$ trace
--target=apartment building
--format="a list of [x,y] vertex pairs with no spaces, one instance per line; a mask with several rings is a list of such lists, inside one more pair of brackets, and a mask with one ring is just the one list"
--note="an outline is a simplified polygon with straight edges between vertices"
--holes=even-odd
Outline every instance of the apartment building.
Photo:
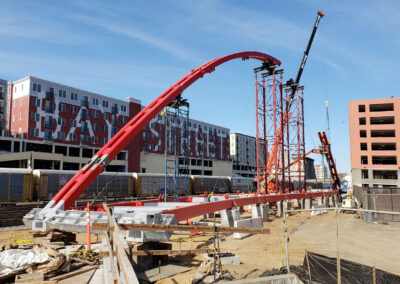
[[[129,98],[125,101],[34,77],[29,76],[13,82],[0,81],[0,102],[3,89],[4,102],[4,119],[2,125],[4,130],[0,131],[0,167],[16,167],[40,169],[78,170],[120,129],[144,107],[138,99]],[[193,119],[189,120],[189,137],[183,137],[183,121],[169,116],[169,122],[180,147],[188,147],[190,160],[189,165],[190,174],[197,175],[214,175],[228,176],[232,175],[232,167],[229,155],[229,129]],[[165,173],[165,128],[164,116],[158,114],[128,145],[109,165],[105,171],[161,173]],[[181,168],[187,168],[185,164]]]
[[257,168],[256,145],[256,138],[254,137],[238,133],[230,133],[230,154],[232,161],[233,173],[245,177],[255,177],[257,174]]
[[[141,163],[141,172],[165,173],[165,119],[168,118],[168,124],[172,129],[171,133],[173,144],[176,142],[177,156],[183,156],[184,151],[188,150],[189,165],[184,165],[183,159],[180,159],[179,168],[180,172],[184,172],[188,168],[191,175],[232,176],[232,164],[229,154],[229,136],[230,130],[226,128],[194,119],[189,119],[188,126],[188,137],[185,137],[186,119],[179,117],[175,117],[163,115],[158,115],[152,119],[150,123],[143,129],[142,139],[143,143],[143,150],[140,157]],[[176,145],[169,145],[168,152],[169,156],[173,154],[172,148]]]
[[399,144],[400,142],[400,98],[388,98],[386,99],[354,100],[349,102],[349,123],[350,135],[351,157],[352,179],[353,187],[400,187],[400,176],[399,172],[400,166],[399,162],[400,158]]
[[[3,150],[8,150],[18,154],[1,155],[0,161],[7,163],[25,161],[27,157],[27,152],[34,152],[35,160],[28,160],[33,168],[77,170],[120,129],[131,118],[139,112],[141,108],[140,101],[129,97],[126,101],[120,100],[49,81],[29,76],[13,82],[8,82],[8,88],[5,121],[4,126],[7,131],[2,140]],[[138,171],[140,166],[138,159],[128,159],[128,154],[140,156],[140,147],[135,147],[141,140],[136,139],[127,146],[125,151],[121,152],[117,159],[110,164],[107,170],[116,171]]]
[[0,130],[4,130],[5,123],[4,118],[5,120],[5,109],[7,94],[7,81],[5,80],[0,79]]

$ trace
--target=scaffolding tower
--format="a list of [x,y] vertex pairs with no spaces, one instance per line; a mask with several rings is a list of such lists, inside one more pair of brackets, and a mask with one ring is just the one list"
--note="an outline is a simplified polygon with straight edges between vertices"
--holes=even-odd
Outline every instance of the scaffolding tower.
[[[276,66],[266,64],[258,68],[254,69],[255,73],[256,93],[256,131],[257,183],[257,192],[262,193],[267,193],[269,188],[273,188],[275,192],[284,191],[302,190],[306,188],[305,171],[305,158],[300,160],[295,166],[290,166],[292,161],[305,154],[304,125],[303,87],[299,87],[290,81],[283,85],[283,70],[276,70]],[[268,72],[261,73],[263,70]]]
[[[175,201],[179,201],[179,196],[184,195],[188,196],[189,190],[189,153],[190,149],[189,120],[189,103],[179,95],[179,96],[170,103],[168,105],[163,112],[164,117],[165,129],[165,174],[164,195],[170,197]],[[168,201],[166,197],[164,201]]]

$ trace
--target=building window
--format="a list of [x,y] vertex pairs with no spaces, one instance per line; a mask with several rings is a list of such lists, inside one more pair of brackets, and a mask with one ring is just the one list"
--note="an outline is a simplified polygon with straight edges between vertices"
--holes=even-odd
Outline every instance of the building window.
[[58,131],[57,134],[57,139],[62,140],[66,139],[65,138],[65,133],[63,132]]
[[52,131],[48,130],[45,130],[45,135],[44,137],[45,141],[50,141],[54,140],[52,138]]
[[394,116],[388,116],[384,117],[370,117],[370,123],[371,125],[382,124],[394,124],[395,122]]
[[395,130],[371,130],[371,137],[395,137]]
[[396,170],[373,170],[373,178],[376,179],[388,179],[397,180],[398,178],[398,174]]
[[89,131],[88,127],[88,123],[86,122],[82,122],[80,127],[81,131],[81,133],[88,133]]
[[54,111],[54,103],[51,101],[46,101],[45,104],[45,112],[49,113],[53,113]]
[[76,120],[70,119],[70,126],[72,127],[76,127],[77,123]]
[[78,99],[78,95],[75,93],[71,92],[70,96],[71,100],[77,100]]
[[88,143],[88,139],[87,135],[81,135],[80,138],[81,144],[87,145]]
[[112,125],[117,125],[118,124],[118,120],[116,115],[112,115],[112,117],[111,121]]
[[76,106],[71,106],[71,113],[73,114],[77,114],[78,110]]
[[102,140],[102,144],[106,144],[108,140],[108,139],[103,137]]
[[360,130],[360,137],[367,137],[366,132],[366,130]]
[[93,130],[96,131],[98,130],[98,126],[95,122],[93,125]]
[[40,119],[40,115],[37,113],[31,113],[31,120],[34,121],[39,121]]
[[96,105],[97,107],[98,103],[98,98],[93,98],[93,105]]
[[33,91],[37,91],[37,84],[35,83],[34,82],[32,87]]
[[108,120],[108,116],[107,113],[103,113],[103,120]]
[[365,105],[359,105],[358,108],[359,108],[359,112],[365,112]]
[[368,163],[368,156],[361,156],[361,164],[363,165],[367,165]]
[[122,124],[125,124],[127,119],[125,118],[127,117],[122,117],[121,120]]
[[36,98],[33,97],[32,100],[32,105],[38,107],[40,107],[40,99]]
[[397,165],[397,157],[395,156],[372,156],[372,164],[377,165]]
[[362,178],[364,179],[368,179],[368,170],[362,170]]
[[66,98],[66,91],[64,90],[59,90],[59,97],[62,98]]
[[76,141],[76,134],[72,133],[70,133],[69,136],[69,141]]
[[66,104],[60,103],[59,106],[59,111],[64,112],[66,111]]
[[372,150],[377,151],[391,151],[396,150],[396,144],[394,143],[372,143]]
[[366,125],[366,118],[364,117],[360,117],[359,120],[359,125]]
[[392,103],[387,103],[385,104],[371,104],[369,105],[370,111],[371,112],[391,111],[395,110],[394,109],[394,104]]
[[81,101],[81,105],[88,108],[89,106],[89,101],[88,96],[83,96]]
[[117,128],[113,127],[112,126],[111,133],[111,137],[113,137],[117,132]]
[[108,108],[108,101],[103,100],[102,105],[104,107]]
[[93,144],[97,144],[98,142],[98,137],[96,136],[92,136],[91,139]]
[[105,134],[107,131],[107,125],[103,125],[102,128],[102,130]]
[[98,118],[98,111],[94,110],[92,112],[93,118]]
[[365,151],[366,149],[367,151],[367,143],[360,143],[360,146],[361,150]]
[[127,106],[125,105],[121,105],[121,111],[126,112],[127,110]]
[[61,126],[65,125],[65,118],[61,117],[58,117],[58,125],[62,125]]
[[53,117],[51,116],[46,116],[45,118],[45,122],[44,126],[48,128],[53,128]]
[[38,137],[39,135],[39,129],[37,128],[30,128],[30,132],[31,136]]
[[88,110],[86,109],[82,109],[81,112],[81,120],[88,120]]

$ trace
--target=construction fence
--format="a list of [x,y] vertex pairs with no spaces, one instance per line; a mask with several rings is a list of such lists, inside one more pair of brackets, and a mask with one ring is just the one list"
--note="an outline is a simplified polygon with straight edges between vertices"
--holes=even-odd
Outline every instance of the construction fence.
[[283,238],[285,250],[285,266],[289,272],[298,274],[307,283],[315,282],[322,283],[400,283],[400,223],[378,223],[368,222],[368,214],[379,214],[384,219],[391,219],[390,215],[396,215],[396,218],[400,217],[400,213],[387,212],[358,209],[328,208],[318,208],[320,209],[284,210],[283,215]]
[[[362,200],[363,208],[369,210],[391,212],[400,212],[400,188],[363,188],[362,195]],[[375,222],[400,222],[400,214],[386,214],[374,213],[370,212],[372,213],[367,213],[368,221]]]

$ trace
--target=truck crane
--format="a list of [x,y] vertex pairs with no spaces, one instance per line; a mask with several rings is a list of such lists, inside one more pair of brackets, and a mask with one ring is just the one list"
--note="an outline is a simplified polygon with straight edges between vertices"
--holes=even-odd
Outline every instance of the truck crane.
[[264,183],[261,187],[265,187],[265,183],[270,177],[274,163],[274,157],[278,150],[279,144],[281,143],[284,131],[289,115],[290,109],[292,105],[295,95],[297,89],[299,85],[302,74],[315,36],[320,21],[324,14],[322,11],[318,10],[317,13],[317,17],[310,37],[305,51],[295,80],[292,79],[292,78],[287,81],[286,86],[291,87],[291,92],[289,96],[289,100],[285,110],[284,111],[282,119],[283,121],[283,129],[282,125],[279,127],[275,136],[274,142],[270,152],[264,176],[258,181],[260,182],[264,179]]

